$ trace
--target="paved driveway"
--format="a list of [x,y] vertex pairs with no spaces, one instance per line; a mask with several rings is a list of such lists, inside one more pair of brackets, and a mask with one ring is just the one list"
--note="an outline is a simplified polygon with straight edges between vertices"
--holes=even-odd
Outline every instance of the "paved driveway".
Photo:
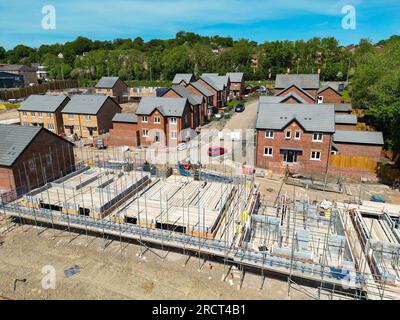
[[257,115],[258,101],[258,99],[254,100],[245,104],[245,111],[241,113],[239,113],[235,112],[230,120],[226,123],[225,128],[226,129],[234,130],[235,129],[254,129],[255,127]]

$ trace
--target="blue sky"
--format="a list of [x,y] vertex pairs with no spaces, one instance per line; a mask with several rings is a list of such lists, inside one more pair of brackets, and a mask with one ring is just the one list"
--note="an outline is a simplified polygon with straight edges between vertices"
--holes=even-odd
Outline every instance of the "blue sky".
[[[344,45],[356,43],[362,38],[371,38],[374,42],[394,34],[400,34],[400,0],[246,0],[87,0],[0,0],[0,46],[9,49],[20,43],[35,47],[45,44],[70,41],[81,35],[93,39],[106,40],[140,36],[146,40],[157,38],[164,39],[173,37],[180,30],[195,32],[204,35],[212,35],[231,36],[236,39],[246,38],[260,42],[268,40],[283,40],[308,39],[314,36],[335,36]],[[341,23],[343,16],[341,10],[344,5],[353,5],[356,10],[357,25],[355,30],[344,30]],[[53,5],[56,10],[56,30],[44,30],[41,25],[43,16],[41,10],[44,5]]]

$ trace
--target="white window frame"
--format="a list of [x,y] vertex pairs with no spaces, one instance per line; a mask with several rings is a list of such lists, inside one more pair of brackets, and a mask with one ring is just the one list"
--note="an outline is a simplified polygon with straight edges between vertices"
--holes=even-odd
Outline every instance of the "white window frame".
[[[273,148],[271,147],[264,147],[264,154],[262,154],[266,157],[273,157]],[[270,153],[266,153],[266,149],[268,149],[268,150],[272,152]]]
[[75,120],[75,115],[73,114],[68,114],[68,120]]
[[42,112],[38,112],[38,116],[39,118],[43,118],[43,113]]
[[92,119],[91,115],[85,115],[85,121],[91,121]]
[[291,131],[290,130],[286,130],[285,133],[285,140],[291,140]]
[[24,117],[28,116],[27,115],[27,112],[26,111],[22,111],[23,118]]
[[149,137],[149,134],[148,129],[142,129],[142,133],[143,137]]
[[177,118],[175,117],[171,117],[170,120],[170,124],[172,125],[176,125],[177,123]]
[[[321,157],[322,157],[321,151],[313,150],[312,149],[310,156],[310,160],[315,161],[321,161]],[[317,154],[319,154],[319,157],[316,157]]]
[[148,117],[146,116],[142,116],[142,123],[148,123]]
[[[265,138],[268,139],[272,139],[270,140],[274,139],[274,131],[272,130],[268,130],[266,131],[265,132]],[[271,134],[272,132],[272,136]]]
[[50,130],[54,130],[54,125],[50,123],[47,124],[47,129]]
[[50,119],[52,118],[52,114],[51,113],[47,113],[47,118]]
[[177,140],[177,131],[173,130],[170,131],[170,136],[171,140]]
[[[322,133],[317,132],[313,133],[312,141],[315,142],[323,142],[323,133]],[[315,138],[316,134],[318,138],[319,134],[321,137],[321,139],[315,139]]]
[[31,117],[36,117],[36,112],[31,112]]
[[[297,140],[301,140],[301,131],[295,131],[295,135],[294,139]],[[299,136],[300,137],[297,137],[297,133]]]
[[157,116],[155,116],[154,119],[154,123],[157,124],[161,124],[161,117]]

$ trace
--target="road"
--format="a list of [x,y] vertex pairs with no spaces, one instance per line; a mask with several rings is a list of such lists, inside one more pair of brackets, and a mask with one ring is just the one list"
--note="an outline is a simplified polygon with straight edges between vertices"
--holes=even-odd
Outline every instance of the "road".
[[258,101],[258,99],[245,104],[245,111],[241,113],[236,113],[236,111],[230,120],[229,120],[225,126],[225,129],[235,130],[236,129],[254,129],[255,127],[257,115]]

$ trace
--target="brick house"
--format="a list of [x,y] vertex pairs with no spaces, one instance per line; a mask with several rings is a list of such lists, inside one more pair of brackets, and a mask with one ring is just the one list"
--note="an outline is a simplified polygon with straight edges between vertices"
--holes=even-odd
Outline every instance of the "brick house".
[[226,100],[224,100],[226,89],[223,84],[215,82],[213,79],[208,76],[201,76],[198,82],[199,83],[212,93],[213,97],[212,98],[212,106],[217,109],[223,108],[225,106]]
[[207,119],[210,119],[211,115],[216,114],[217,110],[213,105],[213,93],[208,90],[207,88],[197,81],[198,82],[192,82],[190,83],[186,86],[187,90],[197,96],[201,96],[204,98],[206,106],[206,115]]
[[124,95],[128,95],[128,86],[118,77],[102,77],[98,82],[95,87],[95,93],[98,94],[103,94],[110,97],[114,98],[118,103],[122,103],[124,99]]
[[321,88],[320,88],[317,93],[318,97],[317,99],[318,103],[335,103],[339,104],[342,103],[342,95],[336,90],[330,86],[325,86]]
[[282,90],[277,93],[276,92],[276,96],[286,96],[292,94],[297,96],[298,97],[299,97],[307,103],[315,103],[316,101],[315,96],[311,95],[310,93],[294,84],[293,84]]
[[257,117],[256,128],[256,141],[255,162],[256,166],[278,173],[283,173],[287,167],[292,172],[328,172],[329,158],[331,153],[332,137],[335,131],[334,114],[334,109],[333,105],[302,104],[286,104],[266,103],[260,100]]
[[226,75],[229,77],[230,81],[229,96],[240,96],[244,94],[245,84],[244,73],[234,72],[236,73],[227,73]]
[[300,88],[308,93],[315,101],[317,97],[317,92],[320,88],[320,78],[319,74],[279,74],[276,76],[275,87],[275,93],[277,94],[282,91],[294,85]]
[[195,78],[193,74],[178,74],[180,73],[176,74],[172,82],[172,85],[176,85],[185,86],[189,84],[190,83],[195,81]]
[[104,95],[74,95],[61,112],[62,114],[64,126],[64,131],[66,135],[74,135],[75,133],[80,137],[86,138],[89,137],[95,137],[108,132],[111,127],[112,129],[112,120],[116,113],[121,113],[121,106],[112,98]]
[[342,130],[337,130],[334,135],[333,138],[334,147],[333,148],[335,154],[342,155],[354,156],[363,157],[367,157],[377,162],[379,162],[381,158],[382,150],[384,143],[383,136],[382,132],[366,131]]
[[216,73],[203,73],[200,79],[207,79],[215,84],[220,87],[222,91],[221,95],[222,105],[217,108],[221,109],[225,106],[229,96],[230,92],[230,79],[228,75],[223,75],[221,76]]
[[353,114],[335,114],[335,122],[336,130],[356,130],[357,124],[357,116]]
[[288,93],[287,95],[275,96],[261,96],[259,99],[260,102],[265,103],[281,103],[300,104],[307,104],[307,102],[295,93]]
[[29,85],[31,83],[37,84],[38,81],[36,71],[34,68],[27,66],[23,65],[7,64],[0,64],[0,71],[2,71],[10,73],[17,75],[23,76],[24,83],[25,85]]
[[169,89],[161,96],[165,97],[178,98],[187,98],[189,103],[191,107],[191,121],[193,128],[196,128],[203,125],[206,121],[207,109],[207,105],[205,100],[202,95],[195,95],[189,90],[185,87],[181,86],[173,86]]
[[138,116],[134,113],[116,113],[112,120],[113,126],[111,130],[110,128],[109,135],[107,141],[107,145],[114,146],[130,146],[134,147],[136,146],[140,146],[140,131],[138,125]]
[[57,135],[41,127],[0,124],[0,136],[2,137],[0,141],[0,193],[5,192],[16,191],[17,195],[25,193],[46,183],[56,179],[74,170],[75,164],[73,148],[73,144]]
[[174,145],[187,140],[183,135],[182,130],[193,127],[191,123],[191,108],[187,98],[150,97],[143,97],[136,111],[138,119],[138,125],[140,132],[140,145],[149,145],[155,143],[159,143],[162,145]]
[[28,126],[41,126],[57,134],[63,133],[63,121],[61,112],[62,110],[70,100],[70,98],[65,96],[34,95],[31,95],[24,101],[18,109],[19,117],[21,125]]

